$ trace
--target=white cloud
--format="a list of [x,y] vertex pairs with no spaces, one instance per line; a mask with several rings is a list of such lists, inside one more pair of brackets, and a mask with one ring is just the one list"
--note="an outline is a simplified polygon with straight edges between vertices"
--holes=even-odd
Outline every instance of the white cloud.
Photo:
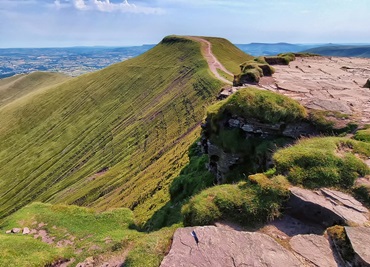
[[[160,14],[164,13],[164,10],[160,8],[144,6],[132,4],[129,3],[128,0],[124,0],[120,3],[113,3],[108,0],[73,0],[73,4],[76,9],[81,10],[95,10],[103,12],[112,12],[133,13],[156,14]],[[56,7],[58,6],[58,2],[61,0],[55,0]]]
[[89,9],[84,0],[74,0],[74,4],[75,8],[79,9],[80,10],[85,10]]

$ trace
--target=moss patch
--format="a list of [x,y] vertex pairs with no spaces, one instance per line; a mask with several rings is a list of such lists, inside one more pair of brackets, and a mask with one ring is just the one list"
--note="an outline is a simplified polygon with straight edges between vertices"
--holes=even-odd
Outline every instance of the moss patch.
[[218,121],[228,114],[245,118],[251,118],[256,119],[263,123],[291,122],[304,119],[307,115],[306,110],[296,101],[283,95],[268,91],[261,90],[256,88],[245,88],[238,91],[226,99],[215,104],[209,107],[207,111],[207,115],[213,127],[216,127],[217,121]]
[[279,150],[275,153],[273,157],[276,164],[276,169],[278,173],[285,174],[291,183],[311,188],[326,186],[334,186],[347,188],[352,186],[356,178],[369,174],[370,170],[368,166],[354,154],[359,154],[368,157],[370,154],[370,145],[368,144],[346,138],[328,137],[316,137],[318,138],[303,139],[293,146]]
[[183,207],[182,211],[185,225],[201,225],[210,224],[222,219],[226,219],[235,222],[248,226],[251,226],[259,222],[270,220],[278,216],[281,205],[288,195],[288,191],[281,180],[282,177],[272,178],[271,182],[255,182],[252,177],[253,182],[240,182],[237,184],[227,184],[212,187],[191,198],[188,204]]
[[261,77],[266,76],[271,76],[275,71],[273,67],[272,67],[267,63],[263,57],[259,57],[257,58],[252,59],[254,60],[249,60],[240,65],[240,74],[235,76],[234,78],[234,82],[233,82],[235,86],[240,86],[244,84],[245,83],[258,83]]

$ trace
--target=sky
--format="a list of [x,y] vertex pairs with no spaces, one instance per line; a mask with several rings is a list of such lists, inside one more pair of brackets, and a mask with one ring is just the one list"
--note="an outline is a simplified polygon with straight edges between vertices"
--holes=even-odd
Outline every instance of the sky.
[[57,47],[80,46],[126,46],[158,43],[164,37],[171,34],[213,36],[224,37],[235,43],[265,42],[272,43],[279,42],[302,43],[370,43],[370,0],[245,0],[241,1],[225,0],[0,0],[0,48],[23,47]]

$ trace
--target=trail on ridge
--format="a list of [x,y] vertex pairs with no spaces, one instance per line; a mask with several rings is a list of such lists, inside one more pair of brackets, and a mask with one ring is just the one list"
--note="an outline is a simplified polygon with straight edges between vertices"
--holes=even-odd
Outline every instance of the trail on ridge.
[[235,75],[234,74],[227,70],[218,60],[212,52],[212,46],[210,42],[202,38],[193,36],[189,36],[188,38],[201,43],[202,47],[202,53],[207,62],[212,73],[221,81],[228,84],[232,84],[232,82],[231,82],[220,75],[217,70],[218,69],[224,72],[233,77]]

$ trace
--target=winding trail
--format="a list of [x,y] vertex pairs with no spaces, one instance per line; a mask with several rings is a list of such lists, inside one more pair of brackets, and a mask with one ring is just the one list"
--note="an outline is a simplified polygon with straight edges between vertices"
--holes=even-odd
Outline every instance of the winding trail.
[[219,74],[218,69],[224,72],[233,77],[235,75],[234,74],[227,70],[218,60],[212,52],[212,46],[210,42],[202,38],[193,36],[189,36],[188,38],[197,42],[201,43],[202,49],[201,48],[202,53],[208,64],[211,71],[216,77],[218,79],[223,82],[227,84],[232,84],[232,82],[226,79]]

